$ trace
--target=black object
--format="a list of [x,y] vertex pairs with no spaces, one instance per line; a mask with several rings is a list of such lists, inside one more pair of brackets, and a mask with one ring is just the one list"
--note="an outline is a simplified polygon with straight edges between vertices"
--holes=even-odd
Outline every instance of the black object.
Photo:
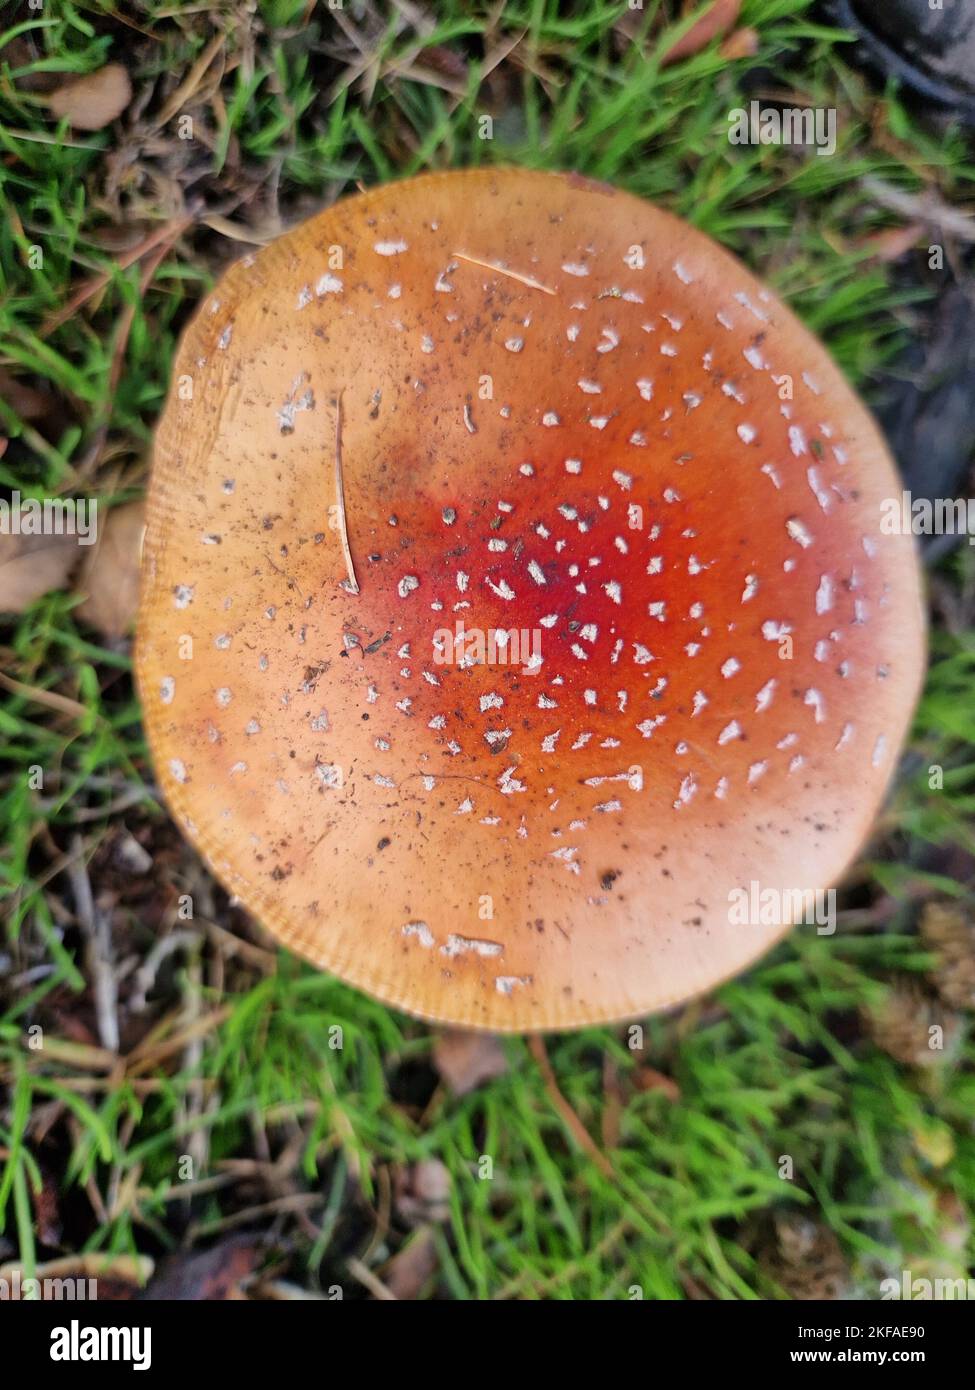
[[961,115],[967,121],[975,125],[975,0],[942,0],[943,8],[931,8],[930,0],[833,0],[832,9],[837,25],[858,35],[868,60],[886,75],[896,77],[922,98]]
[[[873,407],[901,470],[905,486],[915,498],[948,498],[969,495],[969,479],[975,453],[975,303],[962,288],[949,284],[929,307],[915,339],[891,371],[882,378],[871,393]],[[962,534],[922,537],[925,562],[932,565],[964,539]]]

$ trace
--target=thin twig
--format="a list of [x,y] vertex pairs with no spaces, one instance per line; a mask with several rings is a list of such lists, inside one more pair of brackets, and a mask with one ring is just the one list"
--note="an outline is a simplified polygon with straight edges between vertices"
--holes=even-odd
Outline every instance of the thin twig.
[[256,1223],[266,1217],[281,1214],[288,1214],[311,1210],[324,1203],[322,1193],[293,1193],[292,1194],[240,1210],[225,1217],[193,1225],[187,1233],[187,1239],[193,1239]]
[[128,1004],[130,1011],[134,1013],[144,1012],[147,1007],[147,994],[154,986],[158,972],[163,962],[175,951],[185,947],[188,951],[198,948],[201,941],[200,932],[189,929],[173,930],[173,932],[157,941],[135,974]]
[[[171,1095],[175,1084],[172,1075],[152,1078],[124,1078],[117,1072],[108,1076],[58,1076],[58,1085],[62,1090],[84,1095],[114,1094],[124,1087],[137,1096]],[[181,1078],[178,1083],[179,1087],[200,1092],[207,1096],[216,1093],[216,1082],[209,1078]],[[10,1072],[0,1068],[0,1080],[6,1085],[10,1085],[11,1077]],[[0,1147],[0,1158],[3,1152]]]
[[78,702],[56,692],[22,683],[0,672],[0,685],[9,692],[65,714],[78,718],[84,717],[88,712],[86,707]]
[[[105,445],[130,333],[140,301],[134,299],[125,305],[119,320],[112,347],[112,358],[107,387],[106,404],[92,441],[83,460],[78,466],[77,475],[80,479],[85,479],[96,469]],[[140,296],[144,296],[158,267],[169,252],[176,238],[175,234],[153,249],[142,269],[140,280]]]
[[96,908],[84,859],[84,846],[80,835],[74,835],[71,844],[72,859],[66,867],[74,895],[77,919],[87,943],[87,957],[92,977],[94,998],[100,1039],[103,1047],[114,1053],[119,1051],[120,1036],[117,1011],[117,984],[112,963],[111,934],[107,915]]
[[145,1048],[141,1043],[127,1058],[126,1078],[138,1076],[150,1071],[173,1055],[182,1052],[193,1037],[200,1037],[220,1026],[233,1012],[232,1006],[226,1005],[211,1011],[193,1024],[183,1028],[179,1032],[162,1042],[155,1043],[151,1048]]
[[[204,1112],[204,1095],[199,1089],[192,1089],[182,1093],[179,1099],[179,1110],[188,1135],[187,1151],[192,1161],[192,1171],[194,1175],[206,1172],[208,1167],[210,1133],[207,1126],[198,1123]],[[186,1025],[191,1028],[198,1023],[202,1015],[202,996],[203,984],[200,957],[200,940],[191,948],[186,975],[184,1016]],[[194,1035],[189,1038],[185,1049],[182,1074],[202,1078],[204,1044],[202,1036]],[[191,1203],[188,1195],[187,1206]]]
[[872,176],[862,178],[862,186],[870,196],[887,209],[913,220],[920,220],[968,242],[975,242],[975,217],[943,202],[932,189],[919,194],[913,194],[886,183]]
[[277,972],[277,958],[274,952],[246,940],[213,921],[197,916],[196,921],[205,931],[221,954],[238,957],[268,976]]
[[[125,269],[161,244],[171,246],[194,220],[194,214],[175,217],[158,227],[135,247],[120,255],[113,263],[113,269]],[[83,283],[64,306],[45,320],[39,331],[41,337],[45,337],[69,319],[94,295],[104,288],[111,279],[112,270],[105,270],[98,273]]]
[[604,1176],[614,1180],[615,1174],[612,1165],[596,1144],[578,1116],[560,1090],[542,1037],[534,1034],[529,1040],[529,1047],[538,1065],[553,1104],[573,1136],[586,1153],[591,1157]]
[[207,70],[217,55],[227,42],[227,34],[221,31],[214,36],[190,69],[185,79],[171,95],[160,111],[152,120],[150,130],[158,130],[180,111],[197,90]]
[[252,228],[236,223],[218,213],[209,213],[200,219],[200,223],[228,239],[247,244],[262,246],[267,244],[274,239],[275,233],[270,232],[263,234]]
[[144,801],[156,799],[148,788],[132,786],[111,800],[98,806],[86,807],[72,812],[70,817],[73,824],[87,823],[115,816],[134,806],[139,805]]
[[7,128],[4,133],[9,137],[30,142],[46,144],[98,152],[102,151],[103,146],[89,142],[84,142],[40,132],[30,132],[11,128]]
[[398,1301],[395,1294],[370,1270],[358,1258],[352,1257],[347,1260],[347,1268],[351,1274],[372,1292],[376,1299],[382,1301]]
[[335,468],[335,480],[340,538],[347,569],[349,584],[352,592],[356,594],[360,592],[352,557],[347,530],[342,453],[342,392],[340,391],[336,399]]
[[531,288],[537,289],[550,295],[554,296],[556,291],[529,276],[521,274],[494,262],[486,261],[454,250],[451,254],[452,257],[489,270],[515,280]]

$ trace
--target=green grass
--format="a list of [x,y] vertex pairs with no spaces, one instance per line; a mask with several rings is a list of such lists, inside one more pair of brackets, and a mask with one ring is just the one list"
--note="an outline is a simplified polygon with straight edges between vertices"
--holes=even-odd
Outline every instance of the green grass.
[[[699,1005],[644,1023],[643,1047],[631,1049],[626,1028],[591,1030],[547,1042],[560,1089],[611,1164],[612,1176],[575,1145],[524,1041],[508,1040],[509,1074],[459,1100],[435,1085],[430,1030],[287,958],[224,957],[225,940],[200,920],[197,941],[162,969],[150,1016],[175,1050],[151,1069],[118,1079],[93,1049],[91,979],[73,923],[66,871],[52,873],[79,834],[93,880],[120,826],[153,829],[152,893],[121,900],[114,917],[118,956],[138,964],[154,946],[156,924],[199,873],[156,801],[125,643],[109,648],[77,620],[70,595],[53,593],[4,629],[1,667],[16,680],[78,700],[85,714],[71,718],[18,693],[0,696],[0,877],[6,953],[28,976],[7,997],[0,1033],[0,1235],[28,1270],[39,1257],[33,1205],[45,1177],[58,1191],[67,1248],[153,1254],[216,1238],[269,1191],[227,1180],[229,1159],[286,1160],[287,1191],[311,1194],[302,1219],[257,1214],[247,1228],[273,1226],[295,1281],[361,1295],[347,1260],[378,1268],[406,1239],[389,1194],[408,1165],[436,1157],[451,1174],[449,1218],[434,1229],[439,1272],[425,1291],[449,1298],[629,1298],[788,1296],[763,1259],[774,1217],[797,1211],[836,1233],[855,1288],[874,1298],[883,1273],[971,1261],[975,1171],[975,1049],[969,1036],[937,1067],[898,1064],[861,1022],[900,976],[923,977],[932,963],[915,930],[923,898],[967,894],[952,866],[975,851],[975,641],[969,624],[935,622],[932,670],[900,778],[877,836],[852,880],[836,937],[798,932],[756,968]],[[893,90],[879,92],[845,62],[846,40],[812,21],[808,0],[746,0],[742,20],[760,33],[760,55],[730,64],[714,47],[675,67],[659,67],[665,6],[646,3],[642,43],[616,43],[621,4],[512,0],[504,8],[443,0],[423,35],[380,9],[345,8],[368,48],[367,84],[346,81],[357,52],[322,5],[306,24],[306,0],[263,0],[256,12],[145,2],[124,9],[153,39],[110,19],[109,4],[51,4],[0,39],[0,344],[10,373],[50,384],[59,408],[43,431],[0,402],[0,432],[9,436],[0,483],[36,496],[87,492],[106,504],[138,494],[177,334],[218,268],[244,249],[205,224],[210,213],[264,238],[342,192],[424,169],[499,162],[577,169],[669,206],[736,251],[781,292],[864,389],[911,335],[919,289],[871,254],[865,238],[892,224],[862,185],[866,174],[911,191],[933,183],[949,203],[972,203],[975,157],[960,133],[923,126]],[[841,139],[834,159],[726,142],[727,112],[754,94],[744,79],[760,63],[770,87],[838,110]],[[142,114],[106,131],[73,135],[48,119],[32,79],[93,70],[110,59],[128,64],[136,93],[156,84]],[[227,42],[186,106],[198,135],[188,143],[152,121],[221,25]],[[145,262],[119,270],[116,256],[185,208],[194,220],[141,288]],[[968,547],[942,564],[937,584],[970,619],[975,570]],[[42,325],[97,271],[106,288],[50,333]],[[673,1080],[680,1095],[638,1085],[649,1067]],[[197,1048],[179,1036],[191,1019],[212,1020]],[[223,928],[241,924],[218,893],[212,915]],[[481,115],[494,114],[494,139],[478,138]],[[944,767],[944,790],[929,789],[930,765]],[[44,1048],[27,1045],[31,1025],[44,1028]],[[44,790],[28,786],[35,766],[45,770]],[[448,70],[450,91],[423,80]]]

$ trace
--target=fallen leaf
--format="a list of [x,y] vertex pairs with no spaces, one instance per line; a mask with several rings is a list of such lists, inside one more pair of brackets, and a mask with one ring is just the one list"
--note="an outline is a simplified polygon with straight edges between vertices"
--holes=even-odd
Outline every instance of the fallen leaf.
[[760,48],[760,36],[756,29],[749,27],[744,27],[734,30],[722,44],[720,50],[721,56],[727,60],[732,61],[736,59],[755,56]]
[[643,1092],[650,1091],[658,1091],[663,1093],[668,1100],[675,1102],[680,1101],[681,1094],[679,1085],[670,1077],[649,1066],[637,1067],[633,1074],[633,1083],[637,1089]]
[[33,36],[13,30],[14,38],[7,37],[3,49],[3,56],[10,69],[18,69],[17,88],[26,92],[46,92],[58,85],[58,75],[36,70],[37,51],[30,41]]
[[491,1034],[449,1030],[440,1035],[434,1044],[432,1058],[436,1070],[454,1095],[463,1096],[484,1083],[507,1072],[508,1062],[499,1038]]
[[18,614],[23,612],[37,599],[51,590],[62,588],[78,558],[79,548],[76,536],[68,534],[19,535],[0,531],[0,612]]
[[67,118],[74,129],[89,131],[100,130],[118,117],[128,106],[132,93],[131,83],[126,69],[120,64],[112,63],[94,72],[65,84],[53,92],[48,99],[49,108],[58,119]]
[[[668,66],[696,54],[703,49],[714,39],[725,35],[735,23],[741,8],[742,0],[715,0],[709,10],[679,39],[666,51],[661,61],[662,66]],[[696,4],[691,7],[697,9]]]
[[75,591],[87,595],[76,611],[81,618],[110,639],[120,638],[129,631],[134,621],[138,605],[141,546],[144,524],[144,503],[134,502],[112,510],[100,525],[97,544],[89,549]]
[[42,418],[50,412],[54,404],[54,397],[49,393],[33,387],[13,376],[5,368],[0,368],[0,398],[22,421],[31,422]]
[[399,1300],[415,1300],[426,1283],[440,1267],[431,1227],[426,1226],[421,1228],[386,1265],[382,1275],[384,1285]]
[[114,846],[113,859],[116,865],[125,873],[139,876],[146,875],[152,867],[154,862],[151,854],[128,831],[123,828]]
[[30,1194],[34,1210],[35,1231],[40,1243],[49,1246],[57,1246],[61,1240],[62,1230],[57,1188],[49,1172],[42,1170],[40,1186],[35,1190],[32,1186]]
[[460,55],[444,45],[436,45],[424,49],[417,57],[417,66],[427,67],[448,77],[466,81],[468,74],[467,64]]
[[219,1244],[205,1251],[171,1256],[164,1260],[160,1271],[147,1287],[144,1298],[150,1301],[236,1301],[247,1297],[242,1286],[252,1277],[261,1259],[261,1248],[255,1240],[246,1234],[226,1239]]
[[393,1175],[397,1211],[410,1225],[417,1226],[431,1222],[444,1222],[449,1219],[450,1211],[449,1199],[451,1188],[451,1179],[449,1171],[439,1159],[431,1158],[421,1160],[408,1168],[397,1168]]
[[913,249],[917,244],[925,229],[925,224],[916,221],[900,226],[888,228],[865,238],[858,245],[883,263],[892,264]]

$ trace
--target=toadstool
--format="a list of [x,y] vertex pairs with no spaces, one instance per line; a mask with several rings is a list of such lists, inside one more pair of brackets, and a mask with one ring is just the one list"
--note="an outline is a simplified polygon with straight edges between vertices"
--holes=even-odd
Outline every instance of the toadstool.
[[419,1016],[499,1031],[568,1027],[648,1013],[690,997],[743,969],[786,930],[795,908],[733,921],[735,894],[815,892],[837,881],[867,834],[893,770],[920,683],[925,636],[913,539],[880,531],[880,504],[898,485],[876,427],[819,342],[734,258],[700,233],[644,201],[584,178],[511,169],[428,175],[345,199],[230,269],[185,333],[156,443],[147,517],[137,670],[158,777],[176,817],[226,886],[292,950],[384,1000]]

